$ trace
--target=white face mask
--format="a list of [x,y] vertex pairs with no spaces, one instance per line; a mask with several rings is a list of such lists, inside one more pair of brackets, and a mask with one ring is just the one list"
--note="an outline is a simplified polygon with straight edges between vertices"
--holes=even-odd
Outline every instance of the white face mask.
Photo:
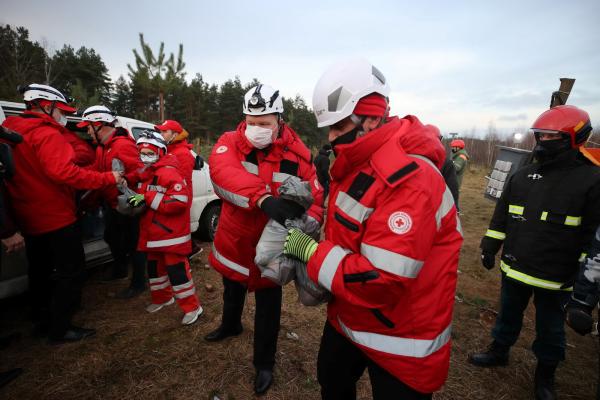
[[147,166],[156,163],[159,159],[159,155],[157,154],[142,154],[144,153],[140,154],[140,159],[143,164]]
[[257,126],[248,125],[245,130],[245,136],[255,148],[261,149],[265,148],[271,144],[273,140],[273,131],[270,129]]
[[60,121],[57,121],[60,125],[65,126],[67,125],[67,117],[65,115],[61,115],[61,116],[59,120]]

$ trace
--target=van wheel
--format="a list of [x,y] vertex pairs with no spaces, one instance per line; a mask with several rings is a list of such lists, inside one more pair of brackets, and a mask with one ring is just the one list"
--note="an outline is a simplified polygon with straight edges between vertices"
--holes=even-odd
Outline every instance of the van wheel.
[[198,233],[199,231],[199,238],[203,241],[208,242],[212,242],[216,234],[221,207],[220,203],[214,203],[208,205],[204,211],[200,219],[199,224]]

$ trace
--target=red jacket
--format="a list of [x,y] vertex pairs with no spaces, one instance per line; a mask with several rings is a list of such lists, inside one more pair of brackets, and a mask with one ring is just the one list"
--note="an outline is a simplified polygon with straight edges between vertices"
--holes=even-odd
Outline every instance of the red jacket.
[[157,252],[178,254],[188,256],[191,252],[191,237],[189,220],[188,191],[185,181],[178,170],[179,166],[177,159],[174,155],[167,154],[153,165],[149,167],[139,175],[141,182],[138,183],[138,193],[144,194],[147,209],[140,219],[140,233],[137,250],[145,252]]
[[426,393],[438,390],[445,382],[449,366],[451,325],[459,254],[462,236],[453,198],[438,169],[444,163],[445,151],[435,133],[422,125],[416,117],[408,116],[402,119],[394,118],[381,127],[350,144],[338,146],[338,155],[331,170],[332,177],[325,237],[308,263],[308,276],[332,292],[333,298],[328,305],[328,321],[342,334],[349,338],[372,360],[415,390]]
[[192,186],[192,175],[195,164],[195,158],[191,152],[193,145],[189,143],[184,138],[184,140],[169,144],[168,147],[168,152],[176,156],[179,164],[179,170],[181,174],[185,179],[191,194],[193,193]]
[[37,235],[60,229],[76,221],[75,189],[98,189],[116,184],[112,172],[100,173],[81,168],[74,164],[74,151],[61,133],[65,129],[52,118],[44,114],[26,111],[20,116],[8,117],[2,125],[23,135],[23,142],[14,147],[14,158],[16,166],[15,176],[6,184],[15,214],[15,220],[24,234]]
[[86,167],[92,165],[95,161],[95,153],[93,147],[84,140],[80,138],[77,134],[67,129],[63,129],[63,135],[67,141],[72,147],[74,152],[74,163],[81,167]]
[[235,131],[224,133],[214,147],[209,159],[211,177],[216,194],[223,200],[218,229],[209,258],[210,263],[216,270],[229,279],[245,283],[250,290],[276,286],[276,284],[265,278],[261,278],[259,269],[254,263],[256,246],[269,217],[255,204],[263,195],[270,194],[277,197],[277,189],[288,176],[295,175],[310,183],[315,201],[307,213],[321,223],[323,211],[323,191],[318,183],[310,152],[292,129],[284,124],[280,136],[269,148],[268,152],[256,149],[249,143],[244,134],[246,125],[243,121]]
[[[125,167],[125,177],[130,187],[134,187],[137,183],[137,172],[144,166],[139,158],[139,153],[136,144],[127,131],[123,128],[116,128],[115,133],[103,145],[99,145],[96,149],[96,159],[93,168],[98,171],[112,171],[112,161],[116,158],[122,161]],[[118,195],[120,194],[116,186],[112,186],[101,190],[101,196],[112,208],[116,208]]]

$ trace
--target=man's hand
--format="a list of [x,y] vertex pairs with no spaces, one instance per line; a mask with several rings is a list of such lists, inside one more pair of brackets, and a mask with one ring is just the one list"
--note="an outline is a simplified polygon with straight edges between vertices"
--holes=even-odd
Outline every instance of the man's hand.
[[565,308],[565,318],[568,325],[576,332],[581,335],[589,334],[592,331],[593,323],[592,313],[593,307],[590,306],[571,298]]
[[112,173],[115,179],[115,183],[118,185],[124,184],[125,180],[121,172],[117,171],[112,171]]
[[318,246],[318,242],[317,242],[309,236],[297,229],[290,229],[286,238],[283,251],[283,254],[292,256],[306,263],[312,257]]
[[276,198],[272,196],[268,196],[261,202],[260,207],[265,214],[270,218],[276,221],[284,226],[287,219],[292,219],[300,217],[305,211],[303,207],[293,201],[281,198]]
[[15,252],[21,249],[25,246],[24,238],[18,232],[5,239],[2,239],[1,241],[5,249],[7,254],[13,252]]
[[482,252],[481,256],[481,260],[482,264],[486,269],[490,270],[494,268],[495,264],[495,254],[490,253],[486,252]]
[[127,199],[127,203],[131,206],[133,207],[137,207],[141,206],[145,204],[145,199],[143,194],[137,194],[132,196],[131,196]]

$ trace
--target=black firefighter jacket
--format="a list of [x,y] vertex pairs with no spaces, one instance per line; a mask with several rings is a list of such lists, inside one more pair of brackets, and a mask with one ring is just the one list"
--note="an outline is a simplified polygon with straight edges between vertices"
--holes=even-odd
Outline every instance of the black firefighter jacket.
[[504,191],[496,206],[489,228],[481,243],[481,248],[483,252],[496,254],[502,245],[501,269],[506,276],[526,284],[551,290],[570,289],[577,274],[580,258],[589,245],[600,222],[600,167],[595,166],[578,151],[574,149],[561,154],[549,162],[530,164],[517,171],[507,183]]

